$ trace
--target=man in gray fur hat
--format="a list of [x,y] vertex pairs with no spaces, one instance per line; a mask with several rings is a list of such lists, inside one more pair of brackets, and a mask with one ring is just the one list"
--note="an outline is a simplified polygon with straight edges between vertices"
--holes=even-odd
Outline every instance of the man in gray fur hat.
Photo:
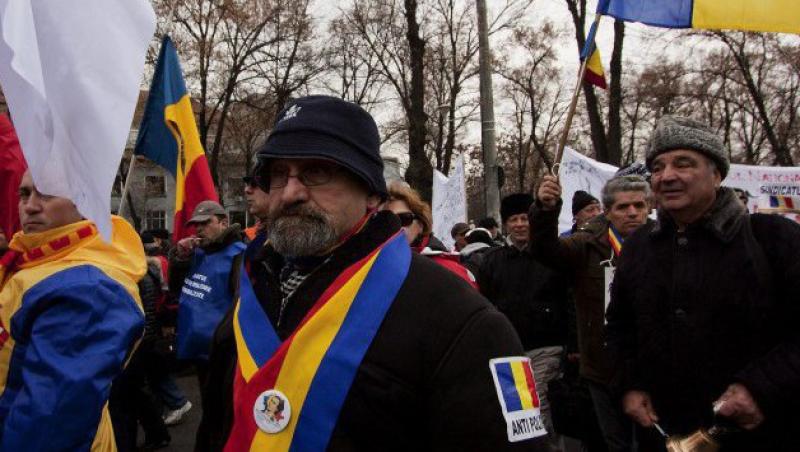
[[623,398],[623,408],[642,428],[638,434],[641,450],[664,450],[664,440],[653,428],[657,422],[667,433],[681,435],[726,420],[740,430],[722,446],[726,451],[763,450],[778,451],[796,449],[797,441],[788,438],[800,418],[795,407],[800,400],[800,335],[795,324],[800,313],[797,295],[800,291],[800,226],[775,215],[748,215],[732,189],[720,186],[729,169],[728,153],[718,135],[706,126],[688,118],[665,116],[658,121],[645,161],[652,174],[652,187],[659,206],[657,221],[638,230],[626,240],[611,291],[611,302],[607,316],[607,342],[616,370],[615,383]]

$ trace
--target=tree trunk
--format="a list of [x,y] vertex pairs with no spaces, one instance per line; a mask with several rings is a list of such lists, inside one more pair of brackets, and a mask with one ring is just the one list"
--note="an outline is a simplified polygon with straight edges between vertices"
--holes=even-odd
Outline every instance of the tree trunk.
[[425,43],[420,35],[419,24],[416,17],[417,7],[417,0],[404,0],[407,29],[406,36],[410,51],[411,80],[410,101],[407,113],[409,142],[409,164],[406,174],[406,181],[419,192],[423,199],[430,203],[432,196],[432,176],[433,168],[425,152],[427,115],[424,109],[424,69],[423,65],[425,49]]
[[614,25],[615,37],[610,68],[609,103],[608,118],[607,152],[607,160],[600,160],[618,167],[621,164],[622,148],[621,111],[622,99],[622,89],[621,85],[622,65],[622,56],[625,26],[623,21],[616,20]]

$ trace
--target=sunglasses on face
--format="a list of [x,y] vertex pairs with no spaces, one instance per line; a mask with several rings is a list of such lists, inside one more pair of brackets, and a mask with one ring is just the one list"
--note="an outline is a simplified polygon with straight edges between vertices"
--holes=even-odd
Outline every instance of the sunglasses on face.
[[396,214],[400,220],[402,227],[406,227],[410,226],[417,217],[414,213],[410,212],[402,212]]

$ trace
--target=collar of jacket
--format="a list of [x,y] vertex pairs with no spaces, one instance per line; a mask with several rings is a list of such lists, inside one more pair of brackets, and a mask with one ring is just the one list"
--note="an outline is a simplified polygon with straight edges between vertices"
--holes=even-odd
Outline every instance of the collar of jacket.
[[475,242],[470,244],[469,244],[463,248],[459,253],[463,256],[467,256],[476,251],[486,248],[488,248],[491,246],[487,244],[482,242]]
[[[689,225],[689,229],[703,229],[707,230],[724,243],[730,242],[740,230],[743,223],[748,217],[747,211],[738,200],[734,191],[727,187],[721,187],[718,191],[714,202],[710,210],[693,224]],[[658,209],[658,217],[649,233],[654,236],[674,232],[677,226],[671,216],[662,209]]]
[[207,245],[202,249],[207,253],[215,253],[238,241],[242,241],[243,239],[241,226],[237,223],[234,223],[227,228],[222,234]]

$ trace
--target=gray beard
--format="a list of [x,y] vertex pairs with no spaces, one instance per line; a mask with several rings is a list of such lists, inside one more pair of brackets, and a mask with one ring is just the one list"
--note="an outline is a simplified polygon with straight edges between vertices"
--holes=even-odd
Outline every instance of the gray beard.
[[276,218],[271,220],[267,226],[268,239],[275,251],[284,256],[291,257],[303,257],[320,255],[335,245],[337,240],[338,236],[330,220],[323,214],[307,207],[289,207],[289,212],[284,211]]

